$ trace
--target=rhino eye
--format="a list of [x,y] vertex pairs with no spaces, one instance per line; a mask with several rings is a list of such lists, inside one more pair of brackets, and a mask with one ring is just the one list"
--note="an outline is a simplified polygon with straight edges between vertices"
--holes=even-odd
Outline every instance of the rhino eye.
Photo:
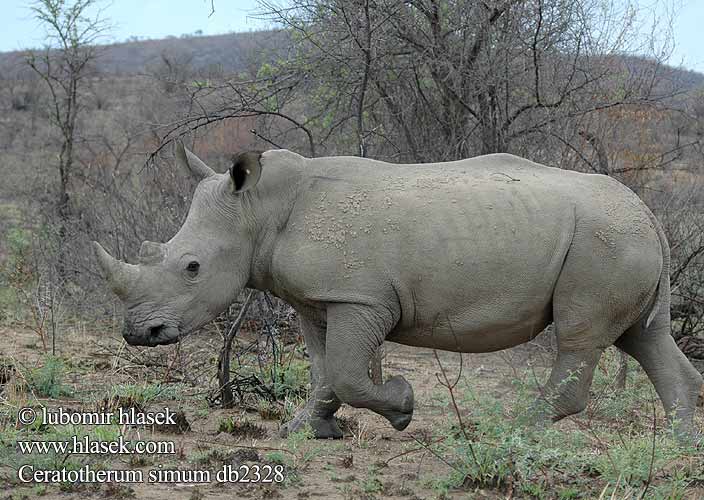
[[195,261],[190,261],[192,262],[189,262],[186,268],[186,270],[190,273],[194,274],[194,275],[198,273],[200,265],[199,263]]

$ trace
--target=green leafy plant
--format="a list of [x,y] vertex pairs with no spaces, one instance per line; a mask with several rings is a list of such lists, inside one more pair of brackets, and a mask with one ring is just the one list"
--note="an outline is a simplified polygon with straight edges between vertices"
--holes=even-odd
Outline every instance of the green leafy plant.
[[31,390],[39,397],[57,398],[70,395],[72,392],[69,387],[65,385],[64,381],[66,373],[66,366],[63,360],[58,357],[47,355],[43,365],[37,368],[30,370],[26,375],[26,379]]
[[271,451],[265,455],[267,462],[274,464],[287,465],[287,461],[285,456],[283,452],[277,451]]
[[238,437],[242,438],[257,439],[267,437],[267,432],[265,428],[248,420],[244,420],[234,417],[228,417],[221,420],[218,427],[218,432],[223,432]]
[[146,383],[140,384],[129,384],[117,385],[112,390],[113,394],[126,397],[132,397],[146,404],[159,399],[165,400],[179,398],[181,386],[174,384]]
[[378,471],[376,467],[370,466],[368,469],[367,475],[362,482],[362,490],[367,493],[380,493],[383,489],[383,485],[381,481],[378,476]]

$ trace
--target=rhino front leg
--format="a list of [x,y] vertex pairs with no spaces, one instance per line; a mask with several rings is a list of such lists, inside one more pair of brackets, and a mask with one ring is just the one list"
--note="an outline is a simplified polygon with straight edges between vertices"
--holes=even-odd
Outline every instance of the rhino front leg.
[[333,391],[326,373],[325,360],[325,327],[320,325],[301,316],[300,322],[302,331],[311,362],[311,390],[309,399],[304,407],[300,409],[291,421],[282,426],[279,434],[285,438],[289,433],[299,430],[307,424],[310,425],[316,438],[342,438],[342,433],[334,418],[335,412],[339,409],[341,402]]
[[355,407],[367,408],[388,419],[396,430],[404,430],[411,421],[413,413],[413,390],[409,383],[401,376],[395,376],[380,385],[374,385],[369,376],[368,370],[370,360],[398,319],[387,310],[381,311],[371,307],[357,304],[334,304],[328,307],[327,320],[326,361],[326,370],[333,389],[341,401]]

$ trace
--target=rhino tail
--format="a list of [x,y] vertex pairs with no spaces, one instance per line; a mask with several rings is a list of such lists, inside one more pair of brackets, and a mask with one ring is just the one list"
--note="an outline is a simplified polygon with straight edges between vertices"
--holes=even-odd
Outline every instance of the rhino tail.
[[667,316],[662,318],[662,324],[668,325],[668,333],[670,322],[670,303],[671,299],[670,288],[670,248],[663,227],[651,211],[647,209],[649,215],[658,235],[660,243],[662,255],[662,267],[658,284],[656,300],[646,320],[645,326],[647,329],[659,313]]

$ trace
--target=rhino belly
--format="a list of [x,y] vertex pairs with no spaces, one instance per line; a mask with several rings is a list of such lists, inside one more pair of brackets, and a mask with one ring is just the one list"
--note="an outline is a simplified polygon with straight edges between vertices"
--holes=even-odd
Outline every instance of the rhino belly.
[[458,352],[474,353],[491,352],[516,346],[532,340],[552,322],[552,305],[551,301],[540,306],[536,305],[535,311],[520,311],[519,315],[509,306],[497,316],[493,314],[487,315],[475,310],[469,310],[447,317],[437,315],[435,321],[408,326],[399,325],[387,336],[386,340],[404,345],[437,349]]

